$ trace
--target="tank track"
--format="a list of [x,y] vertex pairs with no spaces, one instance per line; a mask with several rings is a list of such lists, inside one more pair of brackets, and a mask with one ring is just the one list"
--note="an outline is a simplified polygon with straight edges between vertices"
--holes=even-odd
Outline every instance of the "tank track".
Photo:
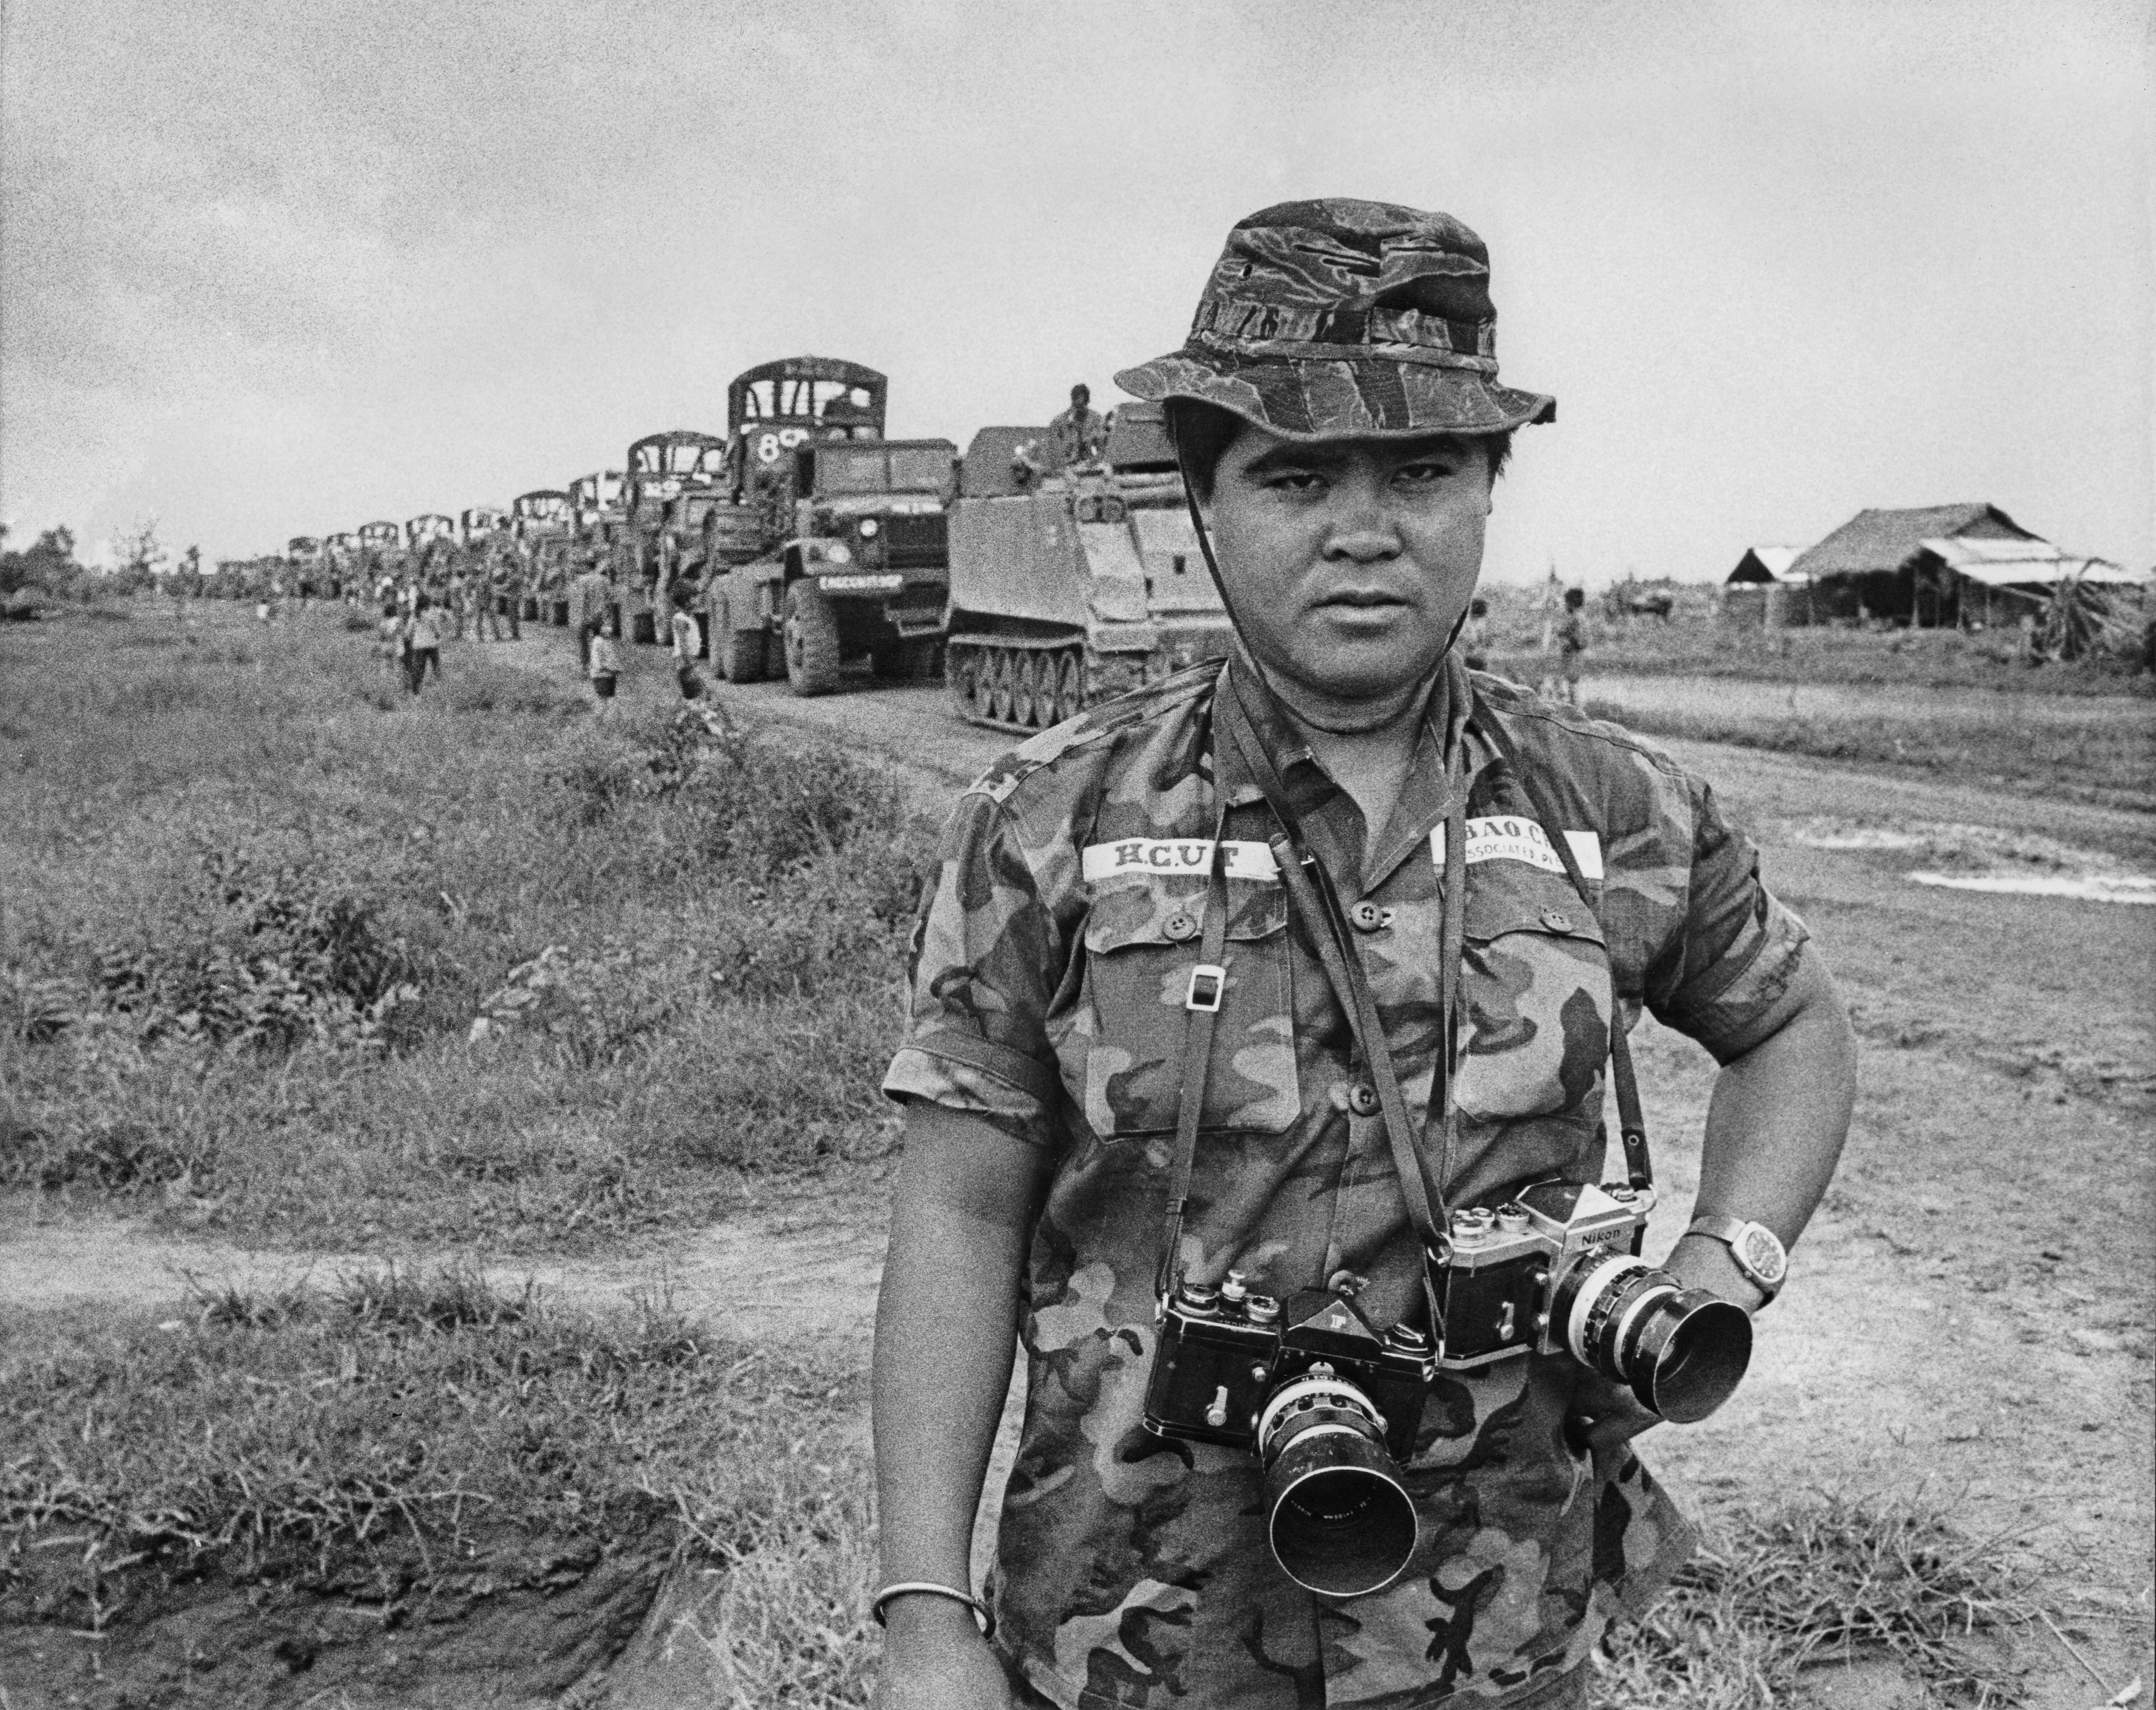
[[952,638],[947,645],[945,669],[947,692],[952,713],[968,723],[1026,737],[1075,716],[1086,706],[1086,663],[1081,643],[1069,640],[1042,641],[1002,639]]

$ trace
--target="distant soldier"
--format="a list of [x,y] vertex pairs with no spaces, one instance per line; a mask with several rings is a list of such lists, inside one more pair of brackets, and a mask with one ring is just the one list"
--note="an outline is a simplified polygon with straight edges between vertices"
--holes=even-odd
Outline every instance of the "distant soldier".
[[590,639],[603,625],[610,603],[611,584],[595,557],[588,560],[585,569],[574,580],[570,589],[571,619],[578,637],[580,669],[589,666]]
[[1052,419],[1045,434],[1020,444],[1013,454],[1014,470],[1023,483],[1055,470],[1096,463],[1104,451],[1107,436],[1106,419],[1090,408],[1090,388],[1081,382],[1071,388],[1070,407]]
[[495,610],[495,633],[499,639],[502,615],[507,619],[510,639],[521,639],[521,605],[527,579],[527,566],[521,554],[510,554],[498,560],[491,586],[492,603]]
[[1577,708],[1581,703],[1580,681],[1589,644],[1589,632],[1584,609],[1584,593],[1581,588],[1567,588],[1564,596],[1564,616],[1557,627],[1557,639],[1559,658],[1560,698]]

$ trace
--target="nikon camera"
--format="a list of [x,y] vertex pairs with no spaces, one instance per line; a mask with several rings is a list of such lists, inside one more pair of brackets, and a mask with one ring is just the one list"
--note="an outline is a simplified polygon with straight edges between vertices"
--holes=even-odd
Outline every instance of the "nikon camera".
[[1691,1423],[1707,1417],[1732,1393],[1746,1372],[1752,1343],[1751,1320],[1742,1308],[1708,1292],[1686,1289],[1675,1276],[1637,1256],[1655,1200],[1651,1189],[1550,1180],[1532,1185],[1494,1210],[1477,1206],[1451,1214],[1449,1256],[1430,1269],[1445,1336],[1439,1363],[1446,1369],[1471,1369],[1528,1351],[1560,1352],[1630,1389],[1643,1405],[1671,1422]]
[[1395,1466],[1410,1454],[1437,1365],[1430,1337],[1404,1323],[1378,1332],[1350,1297],[1327,1290],[1305,1290],[1282,1302],[1250,1291],[1242,1273],[1231,1271],[1219,1288],[1183,1280],[1164,1302],[1142,1423],[1160,1437],[1250,1447],[1259,1457],[1269,1542],[1283,1570],[1309,1590],[1336,1598],[1363,1595],[1389,1585],[1411,1559],[1418,1533],[1417,1514]]

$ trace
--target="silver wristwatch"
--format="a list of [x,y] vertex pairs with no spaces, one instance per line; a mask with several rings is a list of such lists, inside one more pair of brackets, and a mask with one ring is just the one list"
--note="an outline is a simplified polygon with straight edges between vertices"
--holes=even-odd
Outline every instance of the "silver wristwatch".
[[1705,1235],[1727,1245],[1741,1272],[1772,1302],[1787,1279],[1788,1252],[1779,1238],[1766,1225],[1726,1215],[1702,1214],[1694,1217],[1686,1233]]

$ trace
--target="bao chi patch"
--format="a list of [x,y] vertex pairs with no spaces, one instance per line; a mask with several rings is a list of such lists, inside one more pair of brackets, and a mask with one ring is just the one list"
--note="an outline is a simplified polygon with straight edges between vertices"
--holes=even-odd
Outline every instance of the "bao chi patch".
[[[1564,865],[1540,824],[1522,815],[1501,815],[1466,819],[1465,862],[1470,865],[1491,860],[1516,860],[1553,874],[1564,873]],[[1599,835],[1592,830],[1567,830],[1563,834],[1583,878],[1594,881],[1604,877]],[[1440,824],[1430,834],[1433,860],[1441,869],[1445,858],[1445,828]]]
[[[1081,853],[1081,877],[1089,884],[1124,876],[1208,876],[1214,845],[1211,839],[1171,840],[1129,839],[1086,847]],[[1278,882],[1277,864],[1268,845],[1259,841],[1229,840],[1224,845],[1224,872],[1227,878]]]

